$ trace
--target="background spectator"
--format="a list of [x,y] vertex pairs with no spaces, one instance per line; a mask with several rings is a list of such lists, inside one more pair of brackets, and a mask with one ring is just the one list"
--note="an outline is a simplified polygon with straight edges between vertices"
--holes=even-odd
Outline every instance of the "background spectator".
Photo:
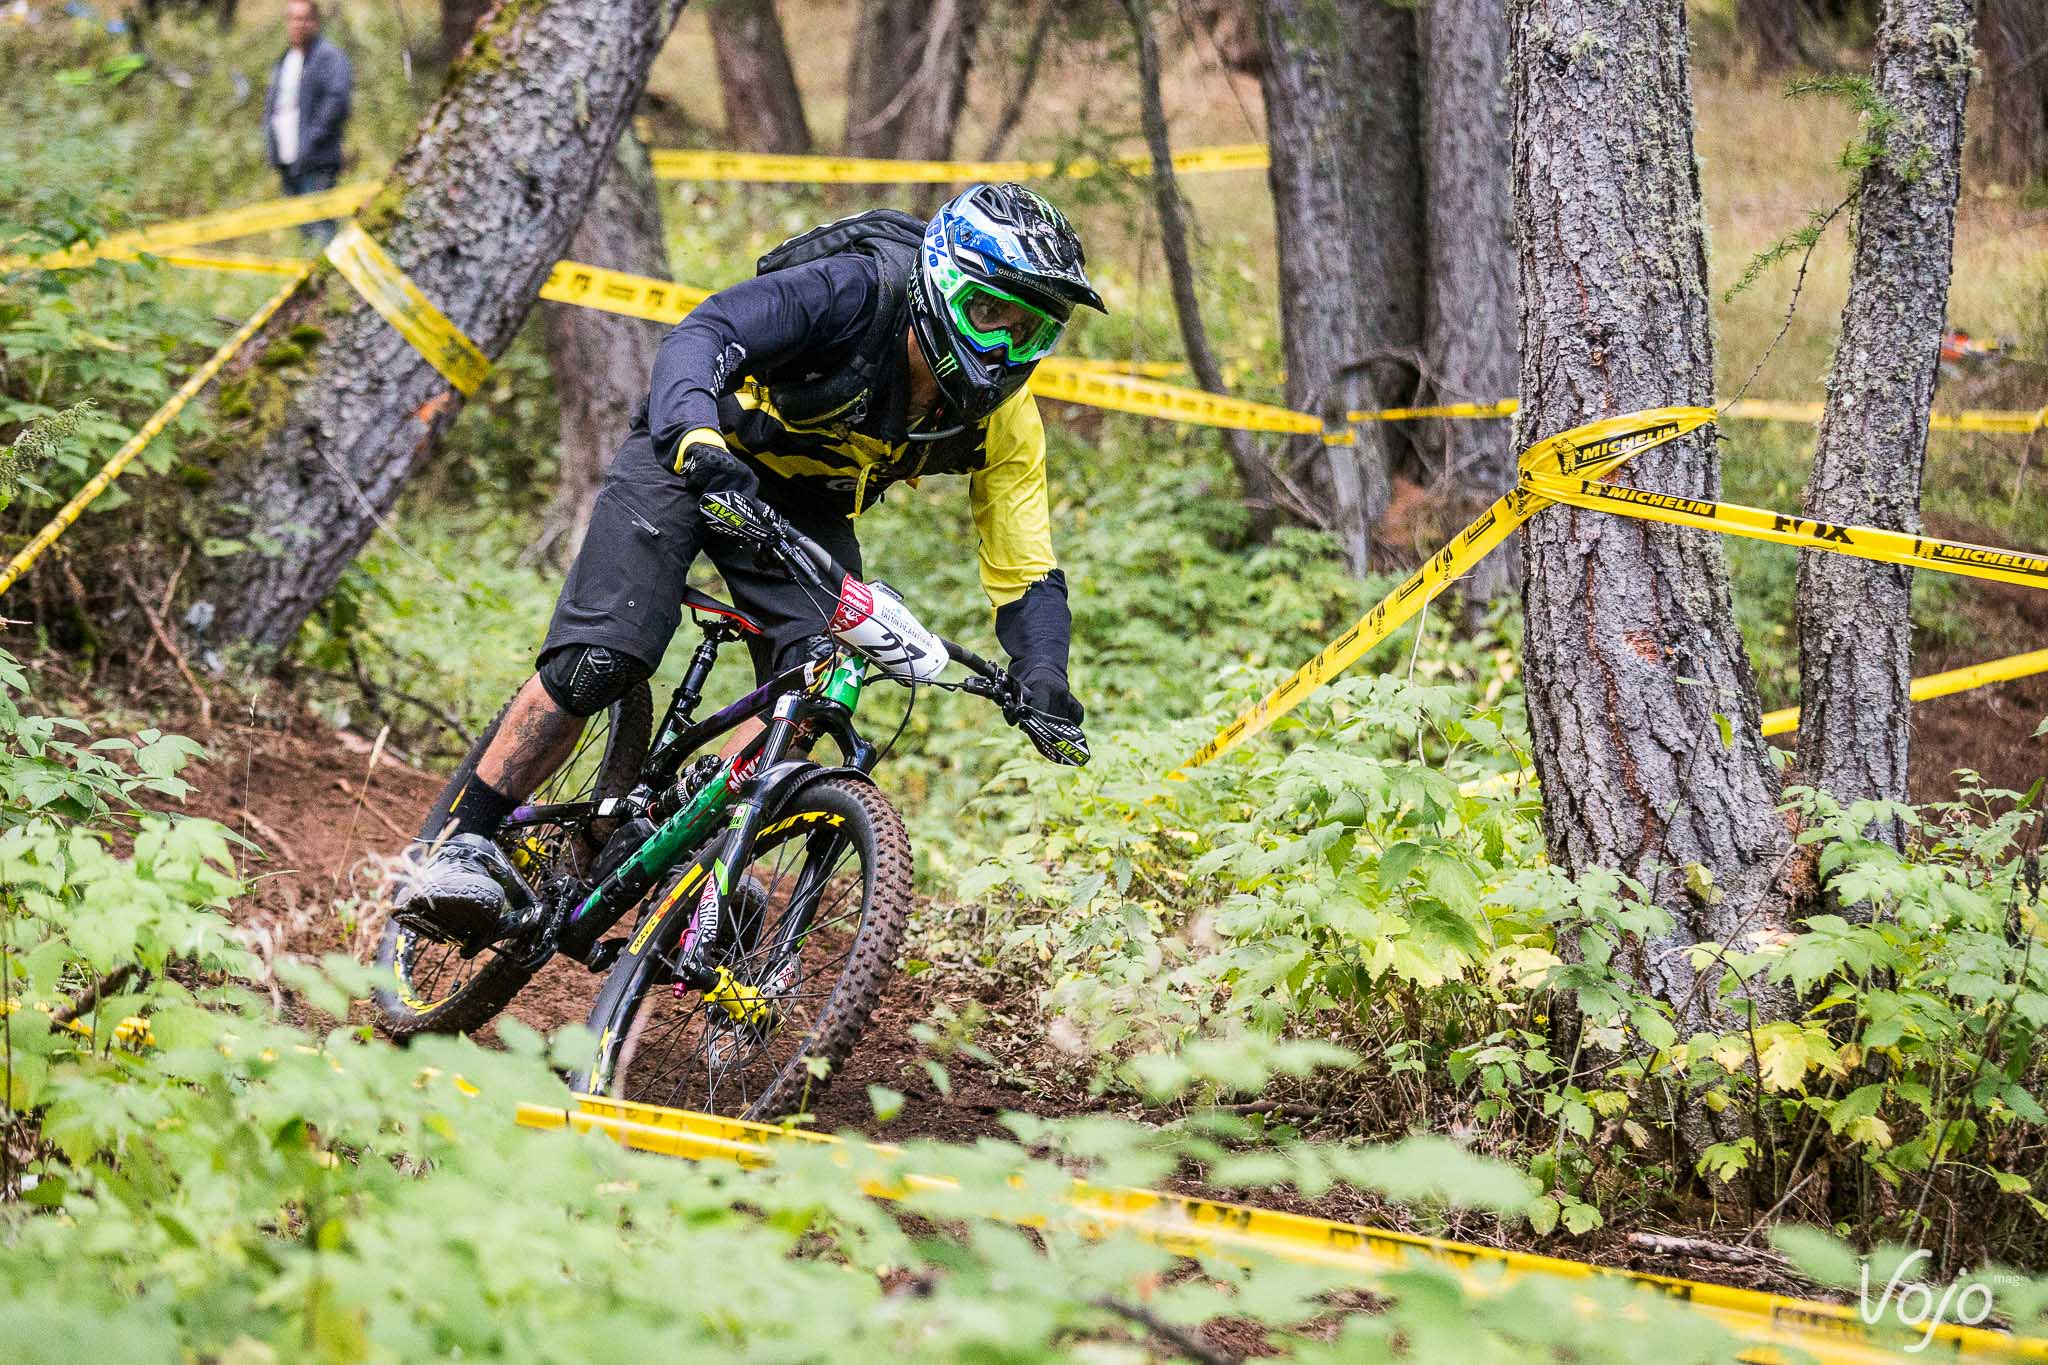
[[[297,196],[334,187],[342,165],[343,132],[350,113],[352,71],[346,55],[321,36],[321,14],[314,0],[291,0],[286,9],[288,48],[273,69],[264,107],[268,159],[279,171],[285,193]],[[334,235],[335,222],[323,219],[300,229],[307,239],[323,244]]]

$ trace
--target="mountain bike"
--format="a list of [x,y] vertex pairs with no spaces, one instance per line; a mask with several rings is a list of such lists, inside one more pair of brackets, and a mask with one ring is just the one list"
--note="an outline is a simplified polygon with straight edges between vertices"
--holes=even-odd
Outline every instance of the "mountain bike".
[[[1029,707],[1006,670],[928,631],[890,588],[857,579],[765,505],[741,493],[715,492],[700,504],[708,528],[746,544],[805,588],[831,624],[803,659],[701,721],[694,716],[720,649],[761,630],[744,612],[691,588],[685,601],[702,637],[656,728],[645,682],[590,722],[565,768],[512,812],[495,839],[521,873],[507,932],[490,943],[443,942],[391,919],[379,940],[377,1004],[392,1036],[477,1030],[495,1016],[552,957],[565,956],[606,977],[590,1017],[596,1050],[569,1079],[575,1090],[751,1118],[772,1118],[811,1094],[845,1061],[880,999],[903,936],[911,895],[912,854],[901,817],[871,777],[882,755],[853,725],[865,691],[877,679],[924,687],[963,691],[989,700],[1053,762],[1080,766],[1090,755],[1081,729]],[[424,819],[413,854],[431,850],[450,825],[449,810],[502,722],[503,710],[471,748]],[[727,758],[702,751],[751,719],[767,722],[757,737]],[[811,751],[829,738],[840,761],[826,765]],[[941,680],[949,662],[967,670],[962,682]]]

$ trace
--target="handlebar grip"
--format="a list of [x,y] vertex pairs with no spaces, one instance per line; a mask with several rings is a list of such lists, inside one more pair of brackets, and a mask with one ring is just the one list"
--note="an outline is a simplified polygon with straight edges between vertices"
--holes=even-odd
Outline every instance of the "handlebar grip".
[[941,642],[950,658],[982,677],[992,679],[1000,673],[997,667],[968,648],[952,640],[942,638]]

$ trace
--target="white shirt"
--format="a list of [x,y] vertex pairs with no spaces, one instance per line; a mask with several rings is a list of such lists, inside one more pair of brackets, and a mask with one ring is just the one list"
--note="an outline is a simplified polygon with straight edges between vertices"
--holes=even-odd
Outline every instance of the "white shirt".
[[277,78],[275,103],[271,124],[280,164],[290,166],[298,161],[300,153],[300,90],[305,58],[301,49],[295,47],[288,50],[280,66]]

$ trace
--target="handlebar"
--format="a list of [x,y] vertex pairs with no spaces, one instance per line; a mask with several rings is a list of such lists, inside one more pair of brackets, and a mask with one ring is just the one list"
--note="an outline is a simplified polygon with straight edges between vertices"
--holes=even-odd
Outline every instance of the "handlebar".
[[[730,490],[705,494],[700,507],[711,529],[766,550],[791,570],[836,600],[845,581],[853,577],[831,554],[758,499]],[[1068,766],[1086,766],[1091,755],[1082,727],[1045,713],[1027,703],[1018,684],[1007,671],[959,643],[939,637],[947,656],[973,674],[959,688],[996,703],[1007,722],[1023,731],[1044,758]]]

